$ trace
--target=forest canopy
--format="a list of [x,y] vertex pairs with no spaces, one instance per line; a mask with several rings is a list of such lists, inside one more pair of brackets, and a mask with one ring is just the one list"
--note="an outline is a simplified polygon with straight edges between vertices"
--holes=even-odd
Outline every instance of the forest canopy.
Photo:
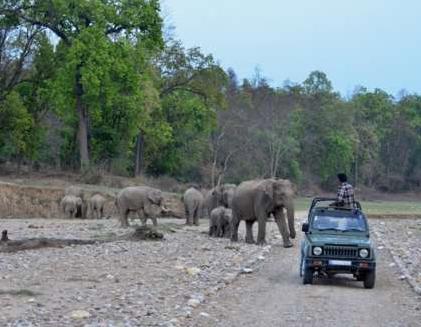
[[403,191],[421,189],[421,95],[404,93],[397,98],[380,89],[370,90],[360,86],[350,97],[345,98],[335,91],[325,72],[314,71],[301,83],[286,83],[281,87],[272,86],[258,74],[240,82],[232,69],[224,70],[211,55],[198,48],[185,48],[180,41],[164,37],[159,0],[90,1],[86,0],[0,0],[0,162],[14,162],[17,168],[24,164],[34,168],[81,171],[98,168],[113,174],[129,176],[144,174],[171,176],[181,181],[194,181],[209,185],[224,181],[237,183],[245,179],[260,177],[287,177],[303,187],[313,184],[324,187],[331,185],[339,171],[348,173],[354,183],[386,191]]

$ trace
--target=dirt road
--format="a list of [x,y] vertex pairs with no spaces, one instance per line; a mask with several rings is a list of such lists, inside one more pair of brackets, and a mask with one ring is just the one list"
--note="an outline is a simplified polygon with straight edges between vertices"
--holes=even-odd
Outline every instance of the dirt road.
[[270,255],[263,266],[259,270],[247,275],[243,275],[234,283],[215,296],[209,299],[208,303],[197,309],[187,325],[191,326],[266,326],[375,326],[421,326],[421,297],[414,292],[405,281],[399,280],[399,274],[396,267],[390,266],[393,261],[387,250],[383,249],[378,251],[378,265],[376,287],[371,290],[364,289],[361,282],[356,282],[346,276],[336,277],[330,280],[317,280],[314,285],[303,285],[298,273],[299,241],[297,240],[293,249],[284,249],[279,246],[274,247]]

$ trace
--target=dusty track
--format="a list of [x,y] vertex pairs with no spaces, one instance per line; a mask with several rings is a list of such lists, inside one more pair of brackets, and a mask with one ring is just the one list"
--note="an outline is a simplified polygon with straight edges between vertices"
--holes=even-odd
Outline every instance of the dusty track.
[[345,275],[329,280],[317,280],[314,285],[303,285],[298,274],[299,240],[297,240],[293,249],[284,249],[279,246],[274,247],[271,254],[263,266],[257,271],[248,275],[243,275],[233,284],[209,300],[207,305],[196,311],[187,325],[192,326],[310,326],[421,326],[421,297],[417,295],[404,280],[399,280],[399,273],[396,267],[389,266],[393,261],[387,249],[378,250],[378,265],[376,287],[372,290],[364,289],[361,282],[356,282]]

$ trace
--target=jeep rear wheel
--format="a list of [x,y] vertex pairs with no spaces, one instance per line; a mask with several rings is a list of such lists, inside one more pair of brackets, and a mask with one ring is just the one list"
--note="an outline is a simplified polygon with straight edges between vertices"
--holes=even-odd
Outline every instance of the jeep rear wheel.
[[370,289],[374,288],[375,284],[375,270],[373,270],[366,273],[363,282],[364,286],[366,289]]
[[303,273],[303,283],[304,285],[308,284],[312,284],[313,280],[313,270],[310,268],[305,267]]

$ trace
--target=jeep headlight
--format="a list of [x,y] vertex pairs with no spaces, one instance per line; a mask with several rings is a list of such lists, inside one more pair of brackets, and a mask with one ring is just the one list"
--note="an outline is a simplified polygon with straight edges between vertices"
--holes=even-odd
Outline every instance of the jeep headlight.
[[359,252],[360,257],[363,258],[367,258],[369,254],[369,251],[366,249],[361,249]]
[[313,254],[318,256],[322,254],[322,252],[323,252],[321,247],[317,246],[313,248]]

